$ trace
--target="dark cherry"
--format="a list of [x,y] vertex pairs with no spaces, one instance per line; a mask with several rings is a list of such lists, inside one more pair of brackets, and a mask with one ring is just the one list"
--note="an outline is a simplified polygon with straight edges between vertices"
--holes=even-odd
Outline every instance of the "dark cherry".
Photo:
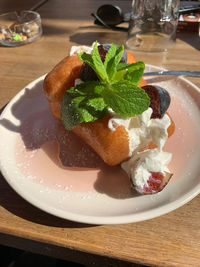
[[168,91],[161,87],[159,86],[147,85],[142,87],[148,95],[149,96],[151,101],[150,106],[153,110],[153,112],[151,118],[162,118],[167,110],[170,104],[171,99],[169,94]]
[[[98,78],[95,72],[87,63],[83,63],[83,64],[80,71],[80,78],[81,80],[86,81],[98,80]],[[103,44],[98,46],[99,53],[101,57],[102,62],[106,61],[105,60],[106,54],[109,49],[111,45],[109,44]],[[120,62],[125,63],[127,63],[127,54],[125,50],[122,57],[122,58]]]
[[94,81],[98,80],[98,78],[95,72],[87,63],[83,63],[82,67],[81,65],[80,75],[80,79],[85,82],[88,81]]

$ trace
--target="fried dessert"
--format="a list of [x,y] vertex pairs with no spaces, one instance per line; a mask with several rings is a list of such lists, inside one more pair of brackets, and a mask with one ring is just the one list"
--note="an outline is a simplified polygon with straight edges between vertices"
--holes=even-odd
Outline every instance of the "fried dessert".
[[171,158],[171,154],[163,151],[163,147],[167,139],[173,134],[175,126],[173,120],[167,112],[170,102],[170,98],[169,94],[165,89],[158,86],[148,85],[142,77],[145,66],[143,62],[136,62],[133,54],[122,46],[106,44],[101,45],[96,42],[92,47],[83,46],[77,47],[72,47],[70,54],[59,63],[46,75],[43,86],[45,94],[49,103],[50,109],[54,117],[62,122],[66,129],[72,131],[93,148],[108,165],[112,166],[120,164],[130,177],[131,183],[138,192],[144,194],[150,194],[158,192],[162,190],[172,176],[167,168],[167,165]]

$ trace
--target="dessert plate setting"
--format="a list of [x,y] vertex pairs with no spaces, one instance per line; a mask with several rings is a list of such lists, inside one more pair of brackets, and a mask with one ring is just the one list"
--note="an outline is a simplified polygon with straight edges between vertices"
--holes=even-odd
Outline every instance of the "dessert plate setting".
[[[174,174],[167,186],[159,193],[151,195],[140,195],[131,188],[129,179],[120,166],[109,167],[89,147],[73,134],[65,130],[61,124],[52,117],[47,101],[41,89],[45,75],[28,84],[11,100],[2,113],[0,119],[0,134],[1,138],[0,149],[0,165],[2,174],[13,189],[27,201],[44,211],[62,218],[83,223],[96,224],[117,224],[137,222],[154,218],[172,211],[188,202],[200,193],[200,170],[199,166],[200,158],[200,125],[199,121],[200,115],[200,89],[184,78],[171,76],[151,76],[145,77],[148,84],[155,84],[167,89],[171,97],[169,112],[175,123],[175,133],[166,142],[165,150],[173,154],[169,169]],[[147,65],[145,72],[164,70],[155,66]]]

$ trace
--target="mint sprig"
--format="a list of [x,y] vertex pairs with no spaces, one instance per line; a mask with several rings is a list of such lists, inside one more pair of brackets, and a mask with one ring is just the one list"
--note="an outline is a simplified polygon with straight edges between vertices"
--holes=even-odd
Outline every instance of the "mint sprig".
[[144,107],[148,108],[149,104],[149,100],[146,96],[146,92],[142,89],[129,81],[119,81],[121,82],[114,83],[110,86],[106,87],[102,93],[103,98],[106,104],[110,107],[111,107],[114,112],[121,116],[130,117],[130,116],[134,116],[140,114],[144,111]]
[[61,119],[66,129],[70,130],[74,128],[73,127],[82,122],[90,122],[104,117],[107,113],[108,107],[101,95],[102,91],[104,90],[104,86],[102,83],[95,81],[90,81],[92,82],[87,82],[77,85],[66,91],[63,98],[61,108]]
[[144,62],[140,61],[138,61],[138,62],[130,64],[121,63],[117,65],[117,72],[119,73],[123,71],[126,71],[124,75],[124,79],[129,81],[133,83],[134,84],[138,85],[142,77],[144,72],[145,66]]
[[66,129],[70,130],[78,124],[85,122],[91,122],[104,117],[108,112],[108,108],[110,108],[120,116],[129,117],[141,114],[150,106],[150,99],[143,89],[137,86],[139,83],[143,74],[145,66],[143,62],[139,62],[130,64],[120,63],[122,57],[124,52],[124,47],[112,44],[106,55],[104,63],[102,61],[98,49],[97,41],[93,48],[92,54],[88,54],[84,52],[78,54],[79,59],[88,64],[96,73],[100,81],[88,81],[75,86],[65,92],[62,102],[61,109],[61,118]]

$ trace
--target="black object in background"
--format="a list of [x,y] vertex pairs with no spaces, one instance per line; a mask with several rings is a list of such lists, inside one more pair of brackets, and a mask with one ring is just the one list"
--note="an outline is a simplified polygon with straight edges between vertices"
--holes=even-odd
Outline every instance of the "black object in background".
[[[124,14],[123,13],[122,9],[120,7],[113,5],[107,4],[99,7],[96,13],[91,14],[95,19],[94,23],[98,25],[104,26],[106,28],[114,30],[126,31],[129,29],[128,28],[116,26],[117,25],[121,24],[123,22],[129,22],[131,14],[131,12],[128,12]],[[189,12],[200,10],[200,3],[195,2],[195,3],[188,2],[184,1],[185,2],[181,4],[179,9],[179,13],[182,14]]]

